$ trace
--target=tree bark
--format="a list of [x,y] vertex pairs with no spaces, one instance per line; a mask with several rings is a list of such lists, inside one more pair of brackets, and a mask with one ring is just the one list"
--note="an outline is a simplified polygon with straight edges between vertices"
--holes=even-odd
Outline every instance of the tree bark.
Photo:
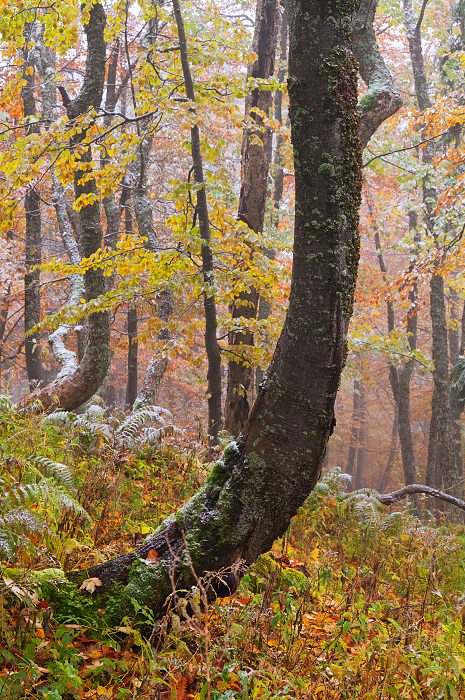
[[390,72],[379,49],[373,24],[378,6],[378,0],[361,0],[359,10],[356,16],[354,27],[354,51],[359,64],[359,72],[367,87],[367,91],[360,101],[358,106],[361,121],[360,137],[362,143],[365,147],[377,129],[383,121],[397,112],[402,103],[400,94],[394,83]]
[[[128,340],[127,363],[127,372],[126,405],[127,409],[132,409],[138,394],[138,318],[136,305],[134,304],[128,306],[127,313],[127,328]],[[125,231],[128,235],[132,233],[132,215],[129,202],[125,203]]]
[[378,491],[383,492],[389,482],[389,479],[395,462],[398,450],[398,418],[397,409],[396,409],[392,425],[391,438],[391,442],[387,461],[379,482]]
[[[66,410],[72,410],[83,404],[87,400],[98,390],[106,376],[109,364],[110,319],[108,312],[97,312],[89,315],[87,331],[87,345],[82,360],[74,371],[62,379],[56,380],[45,389],[34,392],[27,401],[48,410],[57,405]],[[106,47],[104,37],[104,32],[106,21],[105,13],[100,3],[96,3],[90,10],[89,22],[85,27],[87,39],[87,52],[85,73],[81,90],[75,99],[70,100],[64,88],[59,91],[65,95],[69,120],[73,121],[90,111],[98,109],[101,103],[105,77]],[[102,246],[102,229],[95,180],[90,180],[83,184],[79,182],[84,171],[77,170],[75,174],[75,194],[76,198],[83,194],[90,194],[96,198],[95,202],[83,207],[79,212],[80,237],[78,242],[81,257],[89,257]],[[106,292],[104,273],[98,269],[89,269],[84,276],[85,294],[87,301],[95,299]],[[85,143],[86,135],[85,131],[73,138],[72,147]],[[91,147],[87,146],[81,159],[86,165],[92,161]]]
[[[432,357],[434,365],[433,380],[432,414],[430,428],[426,480],[428,485],[439,488],[443,485],[452,494],[460,497],[462,493],[461,476],[457,462],[451,399],[447,329],[446,302],[443,277],[433,271],[430,283],[430,310],[432,326]],[[431,107],[428,82],[424,63],[421,32],[421,14],[418,19],[413,12],[411,0],[403,0],[404,12],[404,20],[408,41],[415,87],[415,94],[420,112]],[[430,176],[427,172],[422,183],[422,193],[425,210],[425,223],[429,234],[438,246],[438,233],[434,217],[434,210],[437,199],[437,193]],[[422,161],[427,168],[431,167],[435,152],[435,144],[429,143],[423,151]]]
[[[138,396],[139,400],[149,405],[156,405],[161,382],[169,364],[167,345],[172,338],[172,334],[168,324],[174,308],[173,296],[170,290],[166,289],[158,294],[157,301],[157,308],[158,316],[163,323],[156,340],[164,347],[156,351],[150,360],[145,372],[140,392]],[[133,173],[135,183],[132,193],[132,197],[139,234],[145,238],[147,249],[155,253],[158,245],[157,236],[154,229],[151,203],[147,194],[148,176],[148,161],[153,139],[149,136],[140,144],[138,156],[135,162]]]
[[[361,152],[356,111],[357,71],[352,53],[350,30],[353,6],[349,3],[294,0],[289,6],[291,35],[289,69],[290,112],[296,163],[296,209],[293,274],[287,318],[266,380],[262,386],[240,442],[229,447],[204,486],[176,515],[169,518],[136,552],[90,570],[89,575],[100,578],[103,592],[116,580],[125,583],[117,606],[123,611],[135,596],[159,615],[172,585],[190,584],[189,559],[199,576],[208,571],[224,571],[229,587],[237,585],[241,563],[250,564],[279,537],[320,476],[326,445],[334,426],[334,402],[343,365],[348,325],[351,314],[359,251],[358,224],[361,178]],[[154,566],[141,565],[135,557],[145,558],[151,548],[159,554]]]
[[[278,133],[272,157],[273,188],[272,201],[273,208],[271,225],[277,232],[279,224],[279,213],[284,191],[284,169],[283,156],[281,152],[284,141],[282,134]],[[277,77],[280,84],[285,82],[287,71],[288,37],[288,23],[287,12],[283,8],[279,36],[279,64]],[[277,89],[274,98],[274,119],[283,127],[283,91]],[[271,303],[264,295],[260,295],[258,303],[258,320],[263,321],[269,319],[271,312]],[[257,388],[264,379],[264,372],[262,367],[256,367],[255,384]],[[273,260],[276,254],[274,249],[269,249],[264,251],[269,259]],[[267,337],[262,338],[262,343],[269,344]]]
[[[414,445],[411,427],[410,396],[410,386],[414,365],[414,359],[410,358],[400,368],[393,362],[389,362],[389,378],[394,399],[397,407],[396,411],[397,415],[399,437],[404,475],[404,480],[406,485],[416,482],[416,466]],[[410,306],[407,312],[406,325],[407,342],[411,353],[415,352],[417,345],[418,325],[416,312],[417,294],[416,283],[409,292],[409,302]],[[374,238],[378,261],[381,273],[385,279],[387,272],[378,227],[374,222]],[[389,333],[395,332],[396,326],[394,303],[389,299],[386,304],[387,316],[387,327]],[[414,236],[417,229],[417,214],[412,210],[409,214],[409,227]],[[374,213],[369,203],[370,212],[374,220]]]
[[[40,271],[42,243],[41,222],[41,197],[33,184],[27,187],[24,203],[25,209],[25,264],[24,287],[24,318],[26,370],[30,389],[36,389],[44,378],[41,355],[40,334],[32,329],[39,324],[41,319]],[[23,79],[25,83],[21,90],[24,116],[27,121],[26,136],[40,133],[39,126],[34,123],[37,119],[37,114],[35,92],[35,69],[32,50],[28,45],[32,38],[33,22],[25,24],[25,47],[23,51],[24,66]]]
[[[245,127],[243,137],[241,187],[238,212],[238,218],[257,234],[263,231],[268,184],[269,156],[272,134],[269,128],[265,125],[264,118],[270,115],[272,100],[272,91],[255,88],[246,101],[246,115],[253,124]],[[248,416],[250,407],[249,396],[253,381],[254,367],[248,350],[254,343],[254,334],[249,330],[239,330],[230,332],[229,343],[234,352],[228,363],[228,378],[225,413],[225,429],[235,437],[240,433]],[[277,33],[277,0],[258,0],[256,14],[253,50],[258,57],[249,70],[249,77],[257,79],[266,79],[273,76]],[[252,286],[246,290],[241,291],[231,306],[231,315],[240,327],[247,327],[248,322],[257,316],[259,294],[256,288]],[[243,260],[244,269],[248,268],[248,260]],[[253,255],[252,247],[249,252]]]
[[[210,230],[209,215],[200,138],[200,129],[196,123],[191,127],[191,149],[194,177],[197,186],[196,193],[196,214],[199,224],[199,231],[202,244],[201,251],[203,280],[204,284],[205,345],[208,364],[207,379],[208,413],[208,435],[210,450],[219,443],[219,433],[222,427],[222,404],[221,354],[217,338],[217,315],[214,288],[214,264]],[[195,113],[195,92],[190,68],[187,43],[182,14],[178,0],[173,0],[173,8],[177,26],[183,75],[187,97],[192,104],[192,109]]]
[[[55,54],[43,41],[43,27],[39,28],[37,39],[37,45],[34,58],[35,65],[40,76],[40,87],[42,102],[42,117],[47,123],[56,119],[56,103],[57,89],[55,81],[56,71]],[[52,165],[51,169],[52,191],[52,200],[54,205],[58,227],[63,244],[70,261],[74,265],[79,265],[81,259],[69,212],[65,190]],[[71,324],[63,323],[49,335],[48,340],[56,359],[61,367],[55,379],[59,380],[71,374],[76,370],[78,363],[77,353],[68,348],[64,341],[72,328]],[[85,292],[83,275],[75,274],[70,276],[70,291],[67,306],[71,308],[78,305]],[[81,333],[77,331],[78,344]]]
[[[293,269],[289,305],[284,327],[267,376],[239,441],[228,446],[206,483],[183,508],[165,521],[137,550],[78,575],[99,578],[102,585],[95,589],[96,604],[101,609],[104,595],[118,582],[117,596],[113,595],[110,614],[115,620],[133,611],[133,598],[160,616],[174,587],[187,589],[208,572],[217,572],[224,589],[235,590],[244,566],[250,564],[286,531],[290,521],[319,479],[328,439],[334,427],[334,403],[345,358],[347,331],[352,311],[359,252],[358,219],[361,184],[361,150],[357,109],[357,68],[352,52],[351,29],[355,4],[338,0],[290,0],[288,4],[290,31],[289,83],[291,125],[296,167],[296,208]],[[157,555],[150,565],[146,559],[149,550],[155,550]]]
[[354,489],[354,479],[356,468],[357,450],[358,452],[360,425],[360,379],[354,379],[353,386],[352,424],[351,427],[351,439],[348,453],[346,471],[352,478],[352,485]]

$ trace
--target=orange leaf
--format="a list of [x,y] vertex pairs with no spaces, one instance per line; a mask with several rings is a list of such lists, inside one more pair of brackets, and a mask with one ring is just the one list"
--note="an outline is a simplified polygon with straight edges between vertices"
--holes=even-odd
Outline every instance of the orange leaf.
[[158,553],[156,549],[150,549],[147,554],[145,559],[146,563],[153,563],[157,561],[159,557]]

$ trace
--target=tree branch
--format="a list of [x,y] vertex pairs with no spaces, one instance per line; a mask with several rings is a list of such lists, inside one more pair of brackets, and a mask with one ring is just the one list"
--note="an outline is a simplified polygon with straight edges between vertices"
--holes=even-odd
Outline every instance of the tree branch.
[[361,0],[360,8],[354,22],[354,30],[353,49],[359,64],[359,72],[367,87],[367,92],[359,101],[358,110],[360,118],[360,137],[363,147],[366,146],[377,129],[385,120],[397,112],[403,103],[399,92],[395,85],[391,74],[380,52],[373,25],[377,7],[379,0]]
[[400,501],[408,496],[422,493],[439,499],[457,507],[458,508],[465,511],[465,501],[429,486],[420,484],[411,484],[389,493],[381,494],[375,493],[374,496],[378,501],[384,505],[391,505]]

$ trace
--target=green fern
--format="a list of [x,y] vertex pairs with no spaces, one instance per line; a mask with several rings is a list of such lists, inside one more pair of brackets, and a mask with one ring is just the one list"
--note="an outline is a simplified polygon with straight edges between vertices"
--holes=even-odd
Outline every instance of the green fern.
[[58,525],[65,514],[69,514],[81,521],[90,521],[89,515],[77,500],[72,471],[68,466],[44,457],[32,457],[20,464],[15,458],[7,455],[2,461],[2,477],[0,481],[0,558],[9,562],[16,560],[25,553],[34,548],[32,540],[40,539],[42,543],[52,543],[56,535]]
[[80,416],[70,412],[60,411],[55,412],[43,418],[43,423],[63,425],[68,425],[80,435],[102,438],[115,450],[128,449],[136,452],[147,447],[158,447],[165,438],[179,432],[178,428],[172,424],[172,415],[167,409],[157,406],[136,402],[132,412],[120,421],[114,416],[107,417],[104,409],[97,405],[90,405]]

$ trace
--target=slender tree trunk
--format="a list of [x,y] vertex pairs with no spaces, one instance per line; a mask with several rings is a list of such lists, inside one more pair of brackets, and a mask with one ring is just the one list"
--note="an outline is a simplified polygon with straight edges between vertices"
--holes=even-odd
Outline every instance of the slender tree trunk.
[[5,359],[4,344],[5,334],[11,300],[11,282],[9,282],[6,288],[3,292],[0,302],[0,377],[2,372],[3,366]]
[[[83,404],[87,400],[98,390],[106,376],[109,364],[110,319],[108,312],[99,312],[89,315],[87,330],[87,344],[83,358],[74,372],[61,379],[55,381],[44,389],[33,393],[29,400],[47,410],[57,405],[66,410],[72,410]],[[106,46],[104,39],[104,33],[106,21],[105,13],[100,2],[91,7],[88,23],[85,28],[87,39],[87,53],[85,73],[81,90],[75,99],[71,100],[63,87],[59,88],[71,122],[92,109],[98,109],[101,103],[105,77]],[[75,197],[90,195],[96,198],[95,202],[81,208],[79,212],[79,252],[82,257],[89,257],[102,246],[102,229],[95,180],[80,183],[83,171],[77,170],[75,177]],[[100,269],[89,269],[84,276],[85,295],[88,302],[105,293],[106,289],[105,279]],[[88,174],[88,164],[92,162],[91,146],[87,147],[81,158]],[[82,132],[73,138],[72,147],[85,143],[86,133]]]
[[[127,364],[127,378],[126,401],[126,407],[131,409],[138,395],[138,318],[136,306],[133,304],[128,307],[127,314],[127,327],[128,341]],[[125,232],[128,234],[132,233],[132,216],[130,207],[127,201],[125,209]]]
[[[40,280],[41,250],[42,246],[41,233],[41,203],[40,196],[34,185],[30,185],[27,190],[25,197],[25,265],[24,288],[24,317],[26,369],[30,389],[35,389],[45,379],[42,364],[39,332],[31,330],[39,324],[41,316]],[[23,52],[24,66],[23,79],[25,83],[21,90],[24,116],[29,123],[26,127],[26,136],[39,134],[39,126],[33,123],[37,121],[37,116],[35,92],[35,68],[33,59],[32,50],[28,45],[32,38],[33,23],[25,23],[25,48]]]
[[[196,191],[196,215],[198,219],[200,236],[202,243],[201,251],[203,280],[205,289],[203,294],[205,322],[205,345],[208,363],[207,380],[208,412],[208,425],[209,445],[210,449],[218,444],[220,431],[222,427],[222,405],[221,355],[217,337],[217,320],[216,303],[214,291],[214,263],[211,239],[208,206],[201,148],[200,131],[198,125],[194,124],[191,129],[191,150],[195,183],[198,187]],[[194,112],[196,99],[189,61],[187,42],[182,14],[178,0],[173,0],[173,8],[177,26],[183,75],[187,98],[191,101]]]
[[366,390],[365,383],[361,381],[359,390],[360,394],[359,403],[359,422],[358,441],[356,466],[354,480],[354,485],[356,490],[362,488],[366,476],[367,454],[367,447],[366,443],[367,439],[367,422],[366,399]]
[[[414,360],[410,359],[399,367],[393,362],[389,362],[389,378],[394,400],[396,404],[396,411],[405,485],[416,483],[416,466],[414,445],[411,427],[410,396],[410,386],[414,365]],[[409,299],[410,307],[407,312],[406,327],[407,340],[410,352],[415,352],[417,345],[418,326],[416,310],[417,296],[416,284],[409,292]],[[379,266],[384,279],[387,275],[387,269],[384,257],[378,228],[375,222],[374,212],[369,203],[370,212],[373,218],[374,238]],[[386,304],[388,333],[393,333],[396,329],[394,303],[389,299]],[[414,235],[417,228],[417,218],[416,213],[412,211],[409,215],[409,226]]]
[[[272,133],[265,124],[263,114],[268,116],[271,110],[272,100],[272,91],[255,88],[246,101],[246,113],[253,126],[245,127],[242,149],[242,177],[238,217],[254,232],[259,233],[263,231],[266,200],[268,188],[269,156]],[[254,337],[250,329],[230,332],[229,343],[234,352],[228,363],[228,379],[225,415],[225,427],[233,436],[240,433],[249,413],[249,395],[252,385],[254,369],[248,348],[254,344]],[[257,55],[257,59],[249,71],[250,77],[266,79],[273,76],[277,31],[277,0],[258,0],[257,4],[253,50]],[[257,289],[252,286],[249,290],[240,292],[231,307],[231,314],[240,327],[247,326],[248,322],[257,316],[259,296]],[[244,260],[244,269],[248,268],[248,261]]]
[[[36,51],[34,60],[41,80],[40,88],[42,101],[42,118],[47,122],[53,121],[56,117],[56,104],[57,90],[55,81],[56,77],[56,65],[54,52],[45,43],[43,37],[43,27],[38,31]],[[67,205],[67,199],[65,190],[52,166],[51,170],[52,188],[52,200],[54,205],[58,227],[65,249],[70,261],[74,265],[79,265],[81,259],[75,234]],[[59,380],[71,374],[76,370],[78,363],[77,353],[71,350],[64,342],[73,326],[69,324],[63,323],[49,335],[48,340],[56,360],[60,363],[61,367],[55,379]],[[70,276],[70,291],[67,306],[71,308],[78,305],[85,292],[83,276],[78,273]],[[80,330],[77,334],[77,341],[79,345],[81,334]],[[80,229],[77,225],[76,232]]]
[[377,487],[378,492],[383,493],[388,485],[390,476],[395,463],[398,451],[398,415],[396,409],[392,425],[390,448],[387,461],[384,469],[379,481],[378,488]]
[[[107,74],[105,104],[105,111],[104,124],[107,129],[110,125],[112,120],[112,115],[115,111],[118,99],[117,86],[117,76],[120,46],[120,41],[118,37],[113,45],[109,56]],[[122,208],[118,204],[116,196],[113,193],[103,198],[102,202],[106,220],[105,244],[110,248],[114,248],[117,242],[122,213]],[[110,162],[109,156],[105,155],[102,159],[102,168],[105,168]],[[109,277],[109,286],[113,286],[113,279]]]
[[126,407],[131,409],[137,397],[138,393],[138,324],[137,309],[133,306],[129,306],[127,313],[128,352],[127,355],[127,379],[126,402]]
[[[461,476],[457,462],[451,401],[446,305],[444,282],[442,276],[433,272],[430,282],[430,310],[432,325],[432,357],[434,365],[433,380],[432,414],[430,430],[426,479],[427,484],[439,488],[443,485],[451,494],[462,497]],[[403,0],[406,32],[408,40],[415,87],[415,92],[419,110],[423,111],[431,107],[428,82],[424,63],[421,34],[421,14],[419,19],[414,14],[410,0]],[[438,237],[434,217],[434,210],[438,195],[428,172],[423,179],[422,188],[426,228],[438,246]],[[422,158],[424,167],[431,168],[435,149],[434,144],[428,144],[423,151]]]
[[[139,399],[145,403],[154,406],[157,402],[160,385],[169,363],[169,358],[167,350],[163,349],[162,351],[158,350],[151,359],[148,365],[145,373],[141,390],[139,394]],[[157,301],[158,318],[165,324],[158,334],[158,342],[166,344],[171,340],[172,335],[168,325],[169,320],[173,312],[173,300],[170,291],[166,291],[159,294]]]
[[360,430],[360,389],[361,379],[354,379],[353,386],[353,399],[352,414],[351,439],[348,454],[346,471],[352,478],[352,487],[355,488],[355,478],[357,455],[360,438],[359,436]]
[[[172,338],[172,334],[168,324],[174,308],[173,296],[170,290],[166,289],[158,294],[157,301],[157,310],[159,319],[164,323],[156,339],[160,345],[150,360],[145,372],[138,400],[154,406],[157,402],[160,385],[169,363],[169,356],[167,346]],[[132,197],[139,234],[145,238],[147,249],[155,253],[157,249],[157,236],[154,229],[152,213],[152,205],[147,194],[148,176],[148,162],[153,139],[149,137],[140,144],[138,156],[134,165],[133,176],[135,182],[132,193]]]
[[[280,132],[277,137],[273,154],[272,170],[273,174],[273,187],[272,202],[273,208],[271,225],[277,232],[279,224],[279,213],[284,191],[284,167],[282,150],[284,139]],[[287,72],[288,30],[288,24],[287,11],[283,9],[280,28],[279,51],[279,64],[277,76],[279,83],[284,83]],[[283,91],[278,89],[275,94],[274,101],[274,118],[282,127],[283,123]],[[258,320],[265,321],[271,316],[271,302],[264,296],[260,294],[258,305]],[[262,367],[257,367],[255,377],[255,384],[257,388],[264,379],[264,373]],[[264,251],[269,259],[273,260],[276,254],[274,249],[269,249]],[[269,344],[268,337],[262,338],[262,343]]]

